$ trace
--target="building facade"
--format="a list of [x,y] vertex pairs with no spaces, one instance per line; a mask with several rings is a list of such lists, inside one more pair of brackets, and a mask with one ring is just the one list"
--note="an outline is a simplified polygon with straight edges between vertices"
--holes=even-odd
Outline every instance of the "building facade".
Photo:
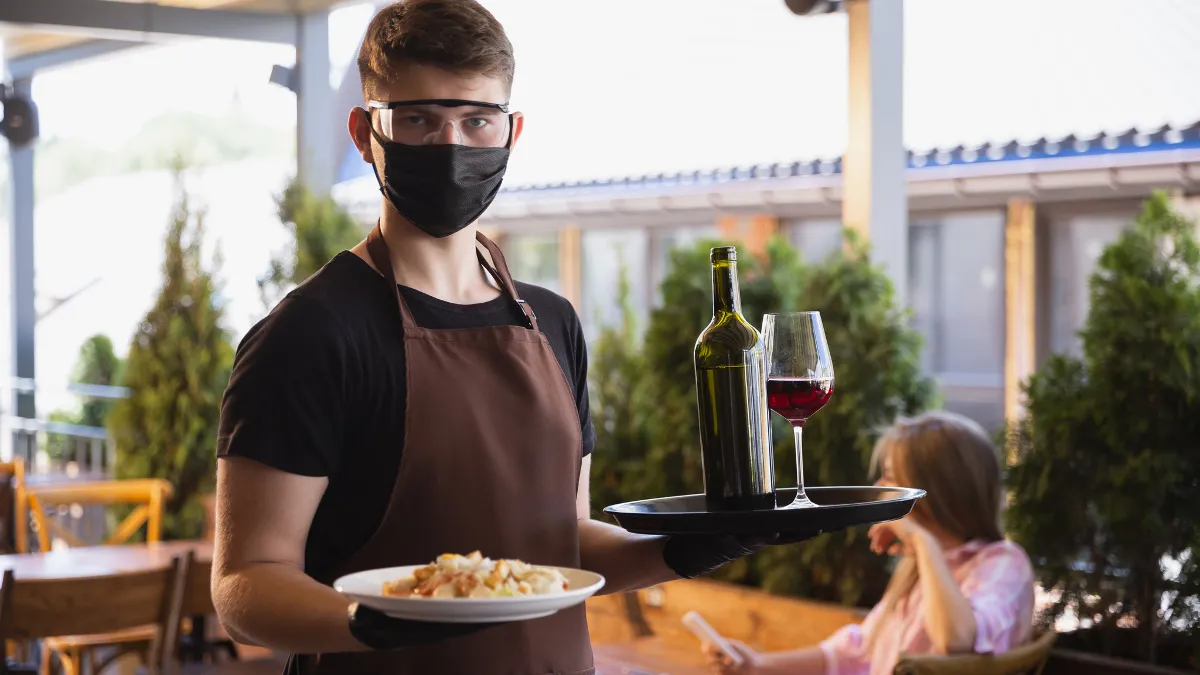
[[[1133,222],[1144,199],[1156,188],[1171,191],[1182,209],[1195,210],[1200,186],[1200,123],[1189,127],[1099,136],[908,153],[909,245],[907,275],[893,282],[905,285],[916,329],[924,336],[923,368],[939,381],[947,408],[966,414],[992,429],[1019,411],[1018,385],[1050,352],[1079,351],[1078,331],[1087,314],[1088,279],[1103,248]],[[709,237],[733,240],[753,249],[777,234],[787,237],[808,261],[819,260],[842,245],[840,159],[567,184],[506,188],[480,222],[501,239],[517,278],[551,288],[574,302],[589,338],[620,316],[613,298],[622,265],[626,268],[638,316],[643,322],[661,301],[657,289],[668,268],[670,249]],[[365,218],[373,218],[379,203],[374,177],[343,182],[334,194]]]

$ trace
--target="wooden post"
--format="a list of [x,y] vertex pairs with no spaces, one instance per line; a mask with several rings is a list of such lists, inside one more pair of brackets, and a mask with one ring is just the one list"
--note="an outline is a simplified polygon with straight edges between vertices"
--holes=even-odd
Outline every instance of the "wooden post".
[[581,229],[577,226],[568,226],[558,231],[558,273],[561,294],[571,302],[578,312],[580,307],[582,279],[581,260]]
[[881,264],[893,283],[897,304],[907,305],[908,228],[906,169],[906,157],[902,134],[904,0],[848,0],[845,4],[848,22],[848,139],[842,165],[842,223],[871,239],[871,261]]
[[716,224],[719,239],[730,241],[740,241],[741,236],[740,227],[740,220],[737,216],[723,215],[717,219]]
[[[1020,386],[1035,370],[1036,342],[1035,205],[1030,199],[1016,198],[1009,201],[1005,229],[1006,348],[1005,353],[1005,418],[1012,423],[1024,414]],[[1009,460],[1013,459],[1010,447]]]
[[747,247],[751,253],[758,255],[765,255],[770,241],[779,232],[779,222],[777,216],[770,214],[758,214],[749,219],[749,231],[745,239]]
[[12,463],[13,469],[14,517],[14,542],[17,553],[29,553],[28,535],[30,527],[28,505],[25,483],[25,464],[23,458],[15,456]]

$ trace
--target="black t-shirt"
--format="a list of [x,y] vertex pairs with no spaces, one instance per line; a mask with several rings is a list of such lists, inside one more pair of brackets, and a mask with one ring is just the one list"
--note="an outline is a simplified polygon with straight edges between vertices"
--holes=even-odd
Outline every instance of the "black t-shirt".
[[[352,252],[343,252],[293,292],[247,333],[240,344],[222,406],[217,456],[243,456],[289,473],[330,478],[328,487],[315,515],[306,546],[306,572],[319,578],[365,543],[379,525],[396,481],[404,439],[406,388],[402,325],[395,297],[384,279]],[[531,305],[571,388],[578,408],[585,456],[595,444],[586,384],[587,354],[580,320],[568,300],[546,289],[517,282],[518,294]],[[401,291],[419,327],[435,329],[471,328],[504,325],[527,325],[523,313],[507,295],[477,305],[455,305],[403,286]],[[422,423],[443,424],[444,420],[430,419]]]

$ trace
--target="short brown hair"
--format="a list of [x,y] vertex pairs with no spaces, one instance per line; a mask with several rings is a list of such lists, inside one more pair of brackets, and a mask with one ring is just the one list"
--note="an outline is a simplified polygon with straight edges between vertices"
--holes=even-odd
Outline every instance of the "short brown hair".
[[414,64],[438,67],[458,74],[481,75],[502,79],[510,91],[516,67],[512,47],[501,25],[490,12],[474,0],[402,0],[382,9],[371,21],[366,31],[357,61],[365,98],[376,96],[380,86],[395,81],[395,67],[404,64]]

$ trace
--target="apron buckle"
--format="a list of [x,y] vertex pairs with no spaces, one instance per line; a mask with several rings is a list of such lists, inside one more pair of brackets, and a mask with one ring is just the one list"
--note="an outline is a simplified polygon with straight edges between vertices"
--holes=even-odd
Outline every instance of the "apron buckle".
[[526,318],[528,326],[531,330],[536,330],[535,321],[536,323],[536,315],[533,309],[525,300],[519,298],[515,299]]

